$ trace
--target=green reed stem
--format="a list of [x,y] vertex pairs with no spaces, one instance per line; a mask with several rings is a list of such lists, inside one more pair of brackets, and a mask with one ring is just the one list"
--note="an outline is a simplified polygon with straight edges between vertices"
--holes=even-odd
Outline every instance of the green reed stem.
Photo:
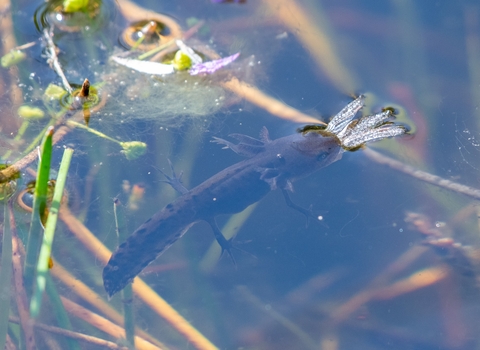
[[[46,274],[46,292],[48,296],[59,327],[65,329],[69,330],[73,330],[70,320],[62,302],[55,285],[50,274]],[[77,340],[69,338],[66,339],[68,345],[67,349],[78,350],[82,349]]]
[[49,128],[53,126],[55,124],[55,120],[53,119],[51,119],[47,126],[43,129],[27,147],[22,153],[24,155],[25,155],[32,151],[40,142]]
[[121,144],[121,141],[120,141],[108,136],[101,132],[77,122],[70,120],[66,122],[68,126],[83,129],[95,135],[100,137],[111,141],[116,143]]
[[143,42],[146,37],[146,35],[145,35],[141,37],[140,37],[131,48],[131,51],[135,51]]
[[8,323],[10,304],[10,291],[11,285],[12,263],[12,238],[10,228],[9,214],[8,209],[7,200],[3,200],[4,210],[4,223],[3,228],[2,253],[0,271],[0,349],[4,349],[8,328]]
[[47,204],[47,194],[52,151],[52,142],[54,130],[53,125],[46,130],[42,147],[41,156],[38,167],[37,177],[36,181],[33,206],[31,223],[27,243],[27,249],[24,270],[25,284],[27,293],[27,297],[31,297],[36,265],[38,260],[38,254],[42,237],[43,229],[42,220],[45,216]]
[[[24,120],[19,128],[16,136],[14,137],[14,141],[18,141],[22,138],[30,123],[28,120]],[[11,150],[13,149],[9,149],[1,158],[3,160],[5,160],[9,158],[13,151]]]
[[121,151],[129,161],[137,158],[145,154],[147,147],[145,143],[138,141],[133,141],[125,142],[119,141],[110,137],[106,135],[101,132],[87,126],[71,120],[67,121],[67,123],[70,127],[74,127],[83,129],[95,135],[108,140],[116,143],[120,145],[123,150]]
[[30,305],[30,311],[32,318],[37,318],[39,314],[41,306],[42,296],[45,289],[46,277],[49,271],[49,263],[56,226],[58,218],[58,214],[64,191],[68,171],[74,150],[67,147],[64,152],[55,185],[55,188],[51,205],[45,227],[45,231],[37,265],[36,276],[36,282],[34,291]]
[[18,130],[17,134],[14,138],[14,141],[18,141],[22,138],[25,133],[26,129],[27,130],[30,123],[30,121],[28,120],[24,120],[21,125],[19,129]]
[[[122,293],[124,314],[124,322],[126,337],[127,342],[132,346],[134,346],[135,324],[134,318],[133,301],[133,295],[132,286],[133,285],[129,284],[123,289]],[[126,240],[128,233],[126,227],[125,220],[125,216],[119,200],[115,198],[114,205],[114,212],[117,236],[120,243]]]
[[161,51],[166,48],[175,43],[175,40],[172,40],[168,42],[153,49],[138,56],[137,59],[142,60],[147,58]]

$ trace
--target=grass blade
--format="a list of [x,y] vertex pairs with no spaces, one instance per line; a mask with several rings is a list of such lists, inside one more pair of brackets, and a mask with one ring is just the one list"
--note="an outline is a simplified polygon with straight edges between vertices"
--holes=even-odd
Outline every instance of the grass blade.
[[11,283],[12,261],[12,242],[9,219],[7,200],[4,200],[4,225],[3,229],[2,252],[0,271],[0,345],[0,349],[4,349],[8,328],[8,323],[10,304],[10,291]]
[[[125,329],[126,339],[129,344],[134,347],[135,326],[133,304],[133,296],[132,285],[128,284],[122,291],[124,314],[124,323]],[[126,229],[124,214],[119,200],[115,198],[114,203],[114,210],[116,229],[119,242],[123,242],[128,236]]]
[[27,298],[31,296],[36,264],[42,236],[42,217],[44,216],[47,203],[47,194],[50,168],[52,151],[52,142],[54,130],[54,127],[49,127],[45,134],[41,152],[41,157],[39,162],[35,190],[31,223],[28,236],[26,257],[24,270],[25,283],[27,294]]
[[37,265],[35,289],[30,304],[30,312],[32,318],[37,318],[39,314],[40,310],[43,292],[44,292],[46,283],[46,276],[49,271],[48,263],[51,255],[51,251],[56,227],[58,217],[58,213],[63,195],[65,185],[69,167],[73,153],[73,149],[67,148],[64,152],[57,178],[53,198],[48,217],[45,227],[45,231]]
[[[66,310],[61,300],[61,298],[50,274],[46,274],[46,292],[48,295],[53,312],[57,320],[58,326],[62,329],[73,331],[73,328]],[[76,339],[67,338],[66,343],[68,344],[67,348],[73,350],[81,350],[81,347]]]

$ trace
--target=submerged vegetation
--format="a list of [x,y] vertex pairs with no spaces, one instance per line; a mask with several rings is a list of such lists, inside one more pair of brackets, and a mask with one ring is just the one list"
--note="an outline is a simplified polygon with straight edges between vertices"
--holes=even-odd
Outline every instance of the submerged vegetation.
[[[0,2],[1,65],[0,70],[0,200],[3,205],[0,256],[0,347],[7,349],[165,349],[174,348],[317,349],[386,348],[383,339],[394,349],[417,348],[467,349],[479,347],[478,316],[462,312],[478,302],[479,269],[478,204],[480,190],[463,183],[477,183],[478,123],[464,109],[478,104],[479,30],[480,7],[450,3],[445,8],[464,11],[464,18],[441,18],[447,27],[464,20],[467,51],[463,57],[451,56],[442,44],[462,41],[440,34],[444,27],[432,24],[430,47],[421,46],[420,4],[392,2],[392,13],[381,14],[358,5],[308,2],[292,0],[178,2],[176,6],[151,2],[151,11],[126,0],[51,0],[19,10],[14,2]],[[386,167],[369,166],[359,153],[353,162],[332,167],[295,189],[313,208],[299,210],[305,215],[315,213],[315,222],[304,229],[300,218],[282,209],[274,194],[213,226],[229,240],[241,233],[235,243],[239,250],[236,269],[220,258],[222,249],[200,224],[192,228],[192,239],[176,243],[159,261],[148,266],[120,294],[110,298],[103,289],[102,272],[115,249],[150,215],[175,199],[165,181],[181,193],[240,160],[203,141],[213,136],[231,132],[238,145],[217,137],[213,140],[243,156],[256,154],[270,140],[264,124],[279,137],[298,127],[296,137],[335,136],[335,145],[352,152],[368,142],[411,132],[410,136],[377,144],[382,153],[367,147],[361,154]],[[472,85],[453,91],[460,83],[450,76],[432,77],[427,68],[430,56],[448,61],[448,67],[461,66]],[[318,113],[336,109],[343,98],[328,92],[338,90],[344,95],[371,89],[358,120],[351,120],[364,104],[364,97],[358,97],[330,121]],[[164,179],[163,170],[174,165],[183,172]],[[275,187],[275,173],[264,171],[261,178]],[[450,164],[475,170],[473,179]],[[157,13],[158,6],[166,6],[175,16]],[[398,24],[399,32],[385,30],[385,24]],[[248,136],[261,129],[260,141]],[[282,162],[282,154],[273,154],[274,162]],[[427,157],[441,147],[441,156]],[[293,187],[287,180],[282,192]],[[286,195],[287,205],[298,208]],[[394,114],[402,125],[389,120]],[[380,96],[387,96],[392,102],[387,104]],[[302,145],[291,143],[299,153]],[[319,153],[318,162],[328,155]]]

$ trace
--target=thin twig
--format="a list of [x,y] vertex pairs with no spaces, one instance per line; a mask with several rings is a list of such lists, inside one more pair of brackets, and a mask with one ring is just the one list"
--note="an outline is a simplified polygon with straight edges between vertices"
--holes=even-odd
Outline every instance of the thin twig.
[[[71,314],[87,322],[95,327],[100,330],[116,338],[122,339],[121,338],[125,339],[125,329],[115,324],[103,317],[89,310],[66,298],[61,296],[62,301],[66,310]],[[136,349],[155,350],[162,349],[137,336],[135,338]]]
[[453,191],[470,197],[475,199],[480,200],[480,189],[475,188],[457,183],[415,168],[370,149],[366,148],[364,152],[368,157],[378,163],[387,165],[392,168],[415,178],[433,185]]
[[289,106],[278,100],[266,94],[255,87],[247,84],[234,77],[230,80],[220,84],[225,88],[235,93],[239,96],[278,117],[299,123],[320,124],[325,124],[324,122],[305,114],[294,108]]
[[36,45],[36,42],[34,41],[32,42],[31,42],[15,47],[14,50],[24,50],[28,48],[32,47]]
[[[51,326],[41,323],[37,322],[33,322],[33,327],[48,332],[61,335],[65,337],[82,341],[91,344],[103,347],[109,349],[113,349],[128,350],[128,347],[123,347],[113,342],[102,339],[81,333],[76,332],[53,326]],[[8,321],[17,324],[21,323],[20,322],[19,318],[10,316]]]
[[70,95],[73,91],[73,90],[68,81],[58,60],[58,57],[56,51],[56,47],[52,40],[53,35],[53,31],[49,28],[45,28],[43,32],[44,37],[46,42],[48,58],[48,62],[57,74],[61,78],[63,86]]

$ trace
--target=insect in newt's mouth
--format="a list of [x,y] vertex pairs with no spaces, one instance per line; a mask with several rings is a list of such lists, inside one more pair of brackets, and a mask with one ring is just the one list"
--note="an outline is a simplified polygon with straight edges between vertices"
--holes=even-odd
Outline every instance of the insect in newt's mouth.
[[104,286],[109,296],[121,290],[148,265],[180,238],[196,222],[204,220],[211,226],[216,239],[224,251],[231,255],[231,242],[225,239],[215,221],[215,217],[222,214],[231,214],[239,212],[262,198],[272,190],[280,189],[285,197],[287,205],[309,216],[309,211],[294,204],[290,199],[288,191],[293,189],[292,182],[331,164],[341,158],[343,152],[357,150],[367,143],[405,134],[406,130],[404,126],[391,122],[393,115],[392,110],[388,108],[377,114],[365,116],[354,120],[356,113],[363,107],[364,97],[360,96],[345,107],[330,121],[326,127],[306,126],[295,134],[274,140],[270,140],[267,129],[263,128],[259,139],[240,134],[233,134],[229,137],[238,140],[237,144],[218,138],[212,140],[247,158],[223,170],[191,190],[184,188],[176,177],[167,177],[169,183],[183,195],[159,211],[139,227],[113,254],[103,271]]

